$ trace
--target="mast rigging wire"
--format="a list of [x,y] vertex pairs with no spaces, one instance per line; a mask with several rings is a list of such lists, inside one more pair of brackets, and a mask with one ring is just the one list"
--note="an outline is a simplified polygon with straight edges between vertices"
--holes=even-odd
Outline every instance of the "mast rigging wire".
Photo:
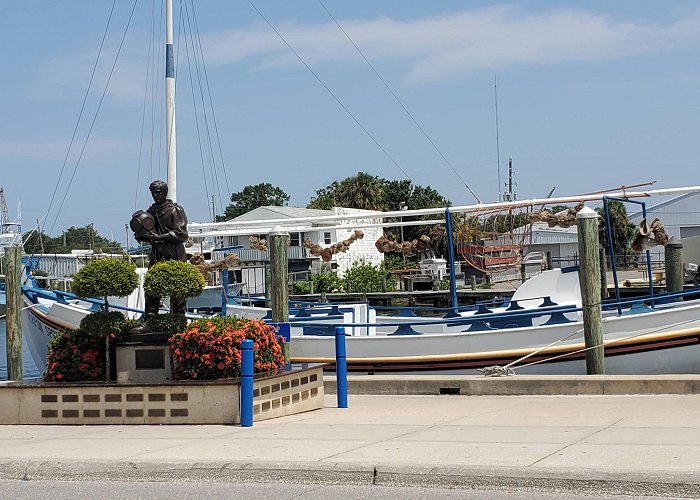
[[387,90],[401,107],[415,125],[447,165],[460,180],[474,198],[476,202],[480,203],[481,201],[478,197],[456,170],[450,161],[446,157],[431,138],[398,96],[389,85],[374,66],[368,59],[362,51],[325,5],[322,0],[317,0],[328,15],[353,46],[358,53],[371,69]]
[[86,148],[103,102],[112,77],[127,34],[129,29],[138,0],[134,0],[128,21],[125,28],[106,83],[104,88],[84,142],[81,151],[77,160],[67,187],[51,227],[51,233],[55,226],[61,211],[69,192]]
[[[54,201],[66,166],[71,152],[72,148],[82,117],[98,65],[114,11],[116,0],[114,0],[111,8],[95,61],[90,78],[81,106],[79,113],[65,157],[49,204],[45,215],[42,219],[46,218],[50,212]],[[43,231],[40,225],[39,232]]]
[[247,0],[251,6],[260,16],[296,57],[306,68],[318,82],[331,96],[336,102],[346,113],[362,130],[370,139],[384,154],[404,175],[407,179],[413,182],[414,181],[392,156],[378,141],[371,133],[324,82],[318,75],[284,37],[275,27],[271,22],[254,4],[251,0]]
[[[192,2],[192,18],[194,22],[195,32],[197,39],[197,46],[199,50],[202,63],[202,68],[204,76],[204,80],[206,85],[209,104],[211,112],[214,129],[214,134],[217,140],[218,150],[225,183],[227,195],[231,193],[229,186],[225,162],[216,117],[211,90],[209,83],[208,74],[198,26],[196,12],[194,6],[194,2]],[[221,207],[223,213],[224,207],[224,203],[222,199],[219,199]]]

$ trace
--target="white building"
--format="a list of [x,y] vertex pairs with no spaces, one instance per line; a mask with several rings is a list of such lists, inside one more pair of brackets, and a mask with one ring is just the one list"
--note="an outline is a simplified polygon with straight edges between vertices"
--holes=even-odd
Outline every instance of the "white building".
[[[648,223],[651,223],[655,218],[659,218],[664,225],[666,232],[668,236],[682,239],[696,236],[700,236],[700,193],[695,192],[685,194],[646,208],[647,218]],[[633,214],[628,216],[630,222],[638,226],[643,218],[641,210],[633,213],[630,207],[635,205],[627,205],[629,213]]]
[[[679,196],[646,208],[647,221],[649,225],[656,217],[662,222],[668,236],[680,239],[683,244],[683,261],[700,264],[700,193],[694,192]],[[665,261],[665,251],[663,246],[654,246],[650,250],[652,262],[660,263]],[[628,216],[629,221],[637,227],[643,219],[641,210]]]
[[[275,226],[279,226],[291,235],[288,253],[289,270],[292,280],[308,279],[312,273],[320,271],[323,265],[342,276],[354,261],[360,260],[377,265],[383,261],[383,255],[376,250],[375,242],[383,233],[382,227],[363,227],[363,225],[381,223],[380,212],[338,207],[331,210],[323,210],[281,206],[262,206],[225,223],[223,230],[228,236],[222,236],[217,248],[239,245],[243,248],[235,250],[242,262],[241,269],[236,271],[237,280],[245,285],[243,293],[264,293],[264,266],[269,260],[269,252],[253,248],[250,241],[252,236],[267,240],[268,234]],[[325,248],[349,238],[355,229],[361,229],[365,236],[350,245],[347,252],[333,255],[330,262],[324,263],[320,257],[312,256],[304,244],[306,239]],[[303,221],[299,219],[358,214],[358,219],[344,220]],[[215,251],[214,260],[218,258]]]

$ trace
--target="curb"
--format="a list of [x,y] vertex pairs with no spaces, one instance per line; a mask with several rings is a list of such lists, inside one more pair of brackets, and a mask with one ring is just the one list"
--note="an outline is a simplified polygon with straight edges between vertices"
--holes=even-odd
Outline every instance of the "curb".
[[290,463],[243,462],[167,463],[99,461],[94,462],[29,460],[0,462],[0,480],[105,481],[119,482],[128,481],[174,482],[179,481],[207,481],[223,483],[267,483],[367,485],[439,488],[453,489],[460,488],[519,491],[540,491],[597,494],[619,494],[645,496],[653,495],[696,498],[700,496],[700,473],[653,473],[615,474],[592,470],[553,471],[548,469],[514,468],[443,467],[304,462]]
[[[349,375],[348,380],[348,392],[357,395],[534,395],[617,395],[700,394],[700,375],[536,375],[517,375],[509,377],[488,377],[473,375],[414,375]],[[324,390],[326,394],[336,394],[336,377],[325,375],[324,380]]]

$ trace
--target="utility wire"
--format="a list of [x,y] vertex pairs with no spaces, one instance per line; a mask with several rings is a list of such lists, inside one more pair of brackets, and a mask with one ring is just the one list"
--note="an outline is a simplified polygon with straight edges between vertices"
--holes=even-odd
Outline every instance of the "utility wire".
[[337,103],[363,131],[395,166],[401,171],[408,180],[413,181],[407,173],[390,154],[358,119],[343,103],[323,81],[318,75],[306,62],[275,27],[267,17],[253,4],[252,0],[247,0],[251,6],[276,34],[312,75],[325,89]]
[[[116,3],[116,0],[114,0],[108,18],[107,22],[93,67],[89,82],[83,100],[80,110],[64,160],[48,207],[46,213],[45,218],[50,212],[54,201],[66,166],[71,152],[72,148],[81,120],[85,107],[98,65],[109,28]],[[38,228],[41,233],[41,226]]]
[[377,77],[387,90],[401,107],[443,160],[464,185],[465,187],[475,199],[477,203],[481,203],[481,201],[467,183],[460,175],[449,160],[446,157],[431,138],[398,96],[380,74],[373,64],[368,59],[362,51],[345,30],[325,5],[322,0],[318,0],[319,3],[362,58],[372,70]]

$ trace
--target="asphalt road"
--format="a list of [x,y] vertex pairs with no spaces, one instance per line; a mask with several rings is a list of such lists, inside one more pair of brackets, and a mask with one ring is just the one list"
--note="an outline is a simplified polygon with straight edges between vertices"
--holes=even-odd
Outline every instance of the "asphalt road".
[[356,499],[384,499],[421,500],[445,499],[480,500],[491,499],[552,500],[594,499],[601,500],[649,500],[663,498],[681,498],[669,496],[592,495],[586,492],[544,492],[536,490],[523,490],[511,491],[499,489],[480,490],[402,487],[366,485],[273,484],[263,483],[164,482],[58,481],[40,481],[0,480],[0,498],[18,500],[30,499],[73,500],[91,500],[104,499],[127,500],[145,499],[160,500],[189,500],[203,498],[210,500],[238,498],[252,499],[301,500],[318,500],[351,498]]

